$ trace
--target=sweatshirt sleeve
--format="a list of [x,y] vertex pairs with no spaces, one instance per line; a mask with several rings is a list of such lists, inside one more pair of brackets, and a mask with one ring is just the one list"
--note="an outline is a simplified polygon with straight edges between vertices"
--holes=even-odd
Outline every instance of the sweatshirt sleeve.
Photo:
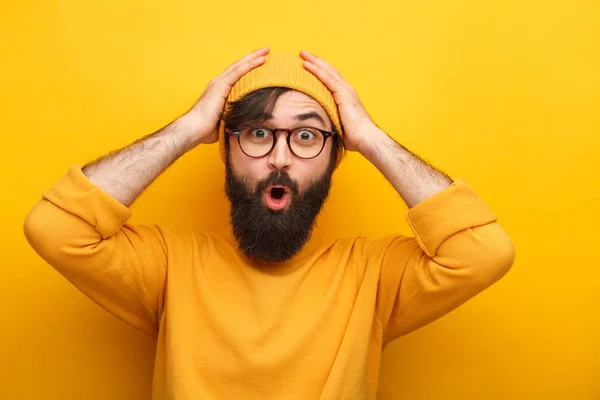
[[445,315],[493,284],[506,274],[514,262],[515,252],[512,241],[497,221],[497,217],[464,179],[457,179],[451,186],[423,201],[407,211],[406,217],[415,237],[400,236],[385,238],[372,242],[371,261],[381,276],[377,296],[377,315],[384,329],[384,343],[388,343]]
[[24,233],[29,243],[40,256],[82,292],[109,312],[150,336],[156,336],[159,316],[162,312],[167,266],[167,234],[165,230],[157,226],[138,226],[127,223],[132,214],[130,209],[89,181],[79,165],[73,165],[63,177],[43,193],[41,199],[27,215],[24,225]]

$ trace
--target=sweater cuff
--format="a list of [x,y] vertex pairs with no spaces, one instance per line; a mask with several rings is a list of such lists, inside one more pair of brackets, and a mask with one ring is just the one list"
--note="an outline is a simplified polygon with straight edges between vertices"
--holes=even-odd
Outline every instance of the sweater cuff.
[[438,248],[443,241],[452,235],[466,229],[495,222],[498,218],[475,192],[463,178],[459,178],[444,190],[422,201],[407,211],[406,216],[408,223],[422,249],[431,257],[435,256]]
[[79,217],[95,228],[105,239],[115,234],[127,220],[131,217],[132,213],[130,209],[92,183],[83,172],[81,165],[72,165],[66,174],[51,187],[42,193],[42,197],[64,210]]

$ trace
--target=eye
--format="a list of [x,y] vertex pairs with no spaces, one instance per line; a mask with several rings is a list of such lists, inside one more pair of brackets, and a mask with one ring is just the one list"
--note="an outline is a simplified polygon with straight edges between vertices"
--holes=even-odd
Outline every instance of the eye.
[[261,139],[268,138],[270,135],[270,131],[264,128],[257,128],[251,130],[250,133],[251,136],[257,139]]
[[305,129],[303,129],[296,133],[295,139],[299,140],[300,141],[309,141],[314,139],[316,135],[313,131]]

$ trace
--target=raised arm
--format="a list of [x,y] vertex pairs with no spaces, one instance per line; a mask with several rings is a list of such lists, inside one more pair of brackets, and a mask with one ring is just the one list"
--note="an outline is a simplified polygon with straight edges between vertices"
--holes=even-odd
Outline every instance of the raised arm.
[[187,113],[159,131],[140,140],[123,149],[114,152],[94,162],[87,164],[82,171],[94,184],[126,206],[130,206],[143,191],[148,186],[168,167],[181,156],[201,143],[207,144],[216,142],[218,138],[217,128],[226,99],[233,85],[239,78],[252,69],[264,63],[268,49],[260,49],[242,58],[225,70],[223,74],[212,80],[199,100]]
[[345,81],[337,70],[323,60],[306,52],[302,52],[305,68],[314,74],[331,90],[338,105],[344,129],[344,142],[347,149],[360,152],[388,179],[409,207],[406,217],[415,237],[398,236],[368,241],[370,262],[379,273],[376,315],[384,331],[384,343],[426,325],[449,312],[484,290],[505,275],[514,262],[515,250],[512,241],[497,221],[497,217],[463,178],[454,180],[410,152],[377,127],[366,113],[355,90]]
[[35,251],[47,262],[86,295],[113,314],[151,336],[156,334],[162,311],[167,270],[169,258],[168,245],[175,232],[171,228],[128,224],[132,213],[129,207],[148,185],[177,159],[200,143],[214,143],[218,137],[217,128],[226,98],[232,86],[242,75],[263,63],[267,48],[252,53],[238,61],[210,83],[196,104],[181,117],[159,131],[83,167],[72,165],[68,173],[42,194],[42,198],[29,213],[24,224],[25,236]]
[[176,160],[195,146],[200,143],[198,137],[192,134],[192,122],[187,113],[159,131],[141,139],[126,147],[85,165],[81,170],[91,182],[128,208],[144,190],[164,171]]

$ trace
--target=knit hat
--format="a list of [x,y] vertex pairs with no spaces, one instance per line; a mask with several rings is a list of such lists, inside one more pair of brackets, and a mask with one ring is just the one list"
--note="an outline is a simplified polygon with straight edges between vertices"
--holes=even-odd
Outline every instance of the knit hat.
[[[337,106],[332,94],[324,84],[315,76],[303,67],[303,61],[299,56],[287,53],[273,52],[267,55],[265,63],[249,72],[234,84],[226,101],[225,110],[227,110],[230,104],[257,90],[269,87],[286,87],[307,94],[317,101],[325,110],[340,135],[343,133],[342,127]],[[224,162],[226,158],[225,147],[224,121],[222,119],[219,124],[219,139],[220,153]],[[337,156],[336,167],[341,160],[342,152],[340,151]]]

